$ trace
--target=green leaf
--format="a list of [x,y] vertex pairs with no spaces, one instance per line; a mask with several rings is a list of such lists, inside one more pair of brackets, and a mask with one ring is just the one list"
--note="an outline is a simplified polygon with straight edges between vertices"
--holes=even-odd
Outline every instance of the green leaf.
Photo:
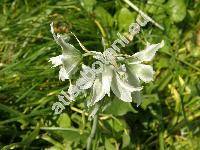
[[110,130],[117,132],[123,131],[126,125],[126,122],[124,120],[113,117],[115,118],[108,120],[108,123],[110,126],[111,127]]
[[64,131],[57,131],[56,133],[63,137],[65,140],[70,141],[79,142],[80,140],[84,142],[85,141],[87,141],[88,134],[86,133],[81,133],[78,131],[74,131],[70,130],[72,131],[68,130],[69,131],[66,130]]
[[69,114],[64,113],[62,114],[61,114],[57,122],[59,126],[59,127],[66,128],[71,127],[71,121],[69,116],[67,115]]
[[130,12],[127,8],[122,8],[119,13],[118,18],[118,23],[119,31],[124,31],[122,30],[128,31],[130,25],[134,22],[135,22],[136,18],[136,15],[138,14]]
[[105,142],[105,146],[106,150],[112,150],[116,149],[114,145],[112,144],[110,139],[106,139]]
[[173,21],[178,23],[179,22],[180,22],[185,18],[186,14],[186,5],[184,0],[169,0],[167,3],[167,9],[168,7],[167,11],[170,16],[171,20],[173,20]]
[[127,147],[130,143],[131,140],[129,134],[125,132],[124,132],[122,136],[122,144],[123,142],[122,148],[123,148]]
[[172,25],[168,31],[168,33],[167,33],[170,39],[174,40],[178,40],[179,38],[179,32],[178,28],[174,25]]
[[128,112],[132,112],[137,113],[137,111],[132,107],[130,103],[124,102],[123,101],[118,99],[119,98],[115,98],[112,102],[111,105],[110,105],[106,108],[105,113],[114,115],[115,116],[120,116],[124,115]]
[[100,21],[103,25],[105,27],[111,27],[113,24],[113,19],[111,15],[106,11],[108,10],[106,10],[102,7],[97,7],[94,12],[95,12],[95,14],[98,20],[100,20]]
[[156,95],[146,95],[145,97],[144,95],[144,100],[142,104],[141,105],[142,108],[145,109],[151,104],[154,104],[159,102],[158,96]]
[[89,12],[92,12],[93,8],[96,3],[96,0],[81,0],[81,3],[84,8]]
[[35,140],[39,133],[39,126],[37,126],[34,130],[33,132],[29,133],[27,133],[25,137],[24,137],[22,141],[22,145],[26,146],[25,147],[29,146],[32,142],[33,141]]
[[163,2],[166,0],[148,0],[147,4],[148,2],[148,4],[146,8],[147,11],[152,14],[159,14],[165,11],[163,7],[161,7]]

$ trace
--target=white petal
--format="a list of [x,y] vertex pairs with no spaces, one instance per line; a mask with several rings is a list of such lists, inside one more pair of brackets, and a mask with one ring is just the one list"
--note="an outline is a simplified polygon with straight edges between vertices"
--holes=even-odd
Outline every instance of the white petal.
[[113,78],[113,80],[111,84],[111,88],[113,92],[117,97],[123,101],[128,102],[132,102],[131,92],[124,88],[118,85],[117,80],[115,75]]
[[53,67],[56,67],[62,64],[62,60],[63,56],[61,55],[58,56],[50,58],[49,63],[50,61],[53,65]]
[[[128,80],[129,84],[133,85],[131,86],[139,87],[140,85],[140,83],[139,79],[135,74],[134,70],[128,67],[127,68]],[[131,95],[133,100],[133,101],[137,103],[137,107],[138,106],[142,103],[142,97],[140,93],[140,91],[134,91],[134,93],[133,91]]]
[[95,79],[96,75],[94,71],[93,72],[92,68],[87,66],[83,64],[82,67],[83,71],[81,73],[82,77],[89,81],[92,80],[93,81]]
[[105,95],[105,93],[102,86],[102,81],[100,77],[96,78],[98,79],[95,79],[93,86],[93,93],[91,101],[93,105],[101,100]]
[[68,43],[66,43],[62,35],[57,34],[57,35],[55,34],[53,26],[53,23],[50,24],[51,28],[51,31],[54,38],[54,39],[58,45],[60,45],[63,51],[63,55],[66,56],[76,57],[81,56],[81,53],[72,45]]
[[82,67],[82,71],[80,72],[81,76],[81,78],[79,78],[76,82],[77,87],[79,87],[79,89],[84,90],[91,88],[94,82],[96,76],[95,75],[94,71],[92,70],[93,69],[83,64]]
[[142,87],[135,87],[130,85],[125,81],[122,80],[117,73],[115,73],[113,79],[111,86],[111,88],[114,94],[120,99],[126,102],[132,102],[131,92],[138,91],[142,90]]
[[94,80],[90,78],[90,80],[88,80],[83,77],[82,77],[78,79],[76,83],[76,84],[80,89],[85,90],[91,88],[94,82]]
[[101,52],[91,51],[92,55],[93,53],[93,58],[94,58],[101,61],[101,62],[105,63],[106,60],[105,59],[102,53]]
[[120,79],[119,75],[116,73],[115,73],[118,86],[119,86],[131,92],[136,91],[141,91],[142,89],[142,87],[137,87],[131,86],[131,85],[126,82],[128,81],[122,81],[124,80]]
[[78,66],[80,62],[81,61],[75,61],[70,63],[72,64],[70,65],[68,65],[64,64],[65,69],[68,75],[68,79],[70,79],[73,74],[78,70]]
[[155,54],[158,50],[159,49],[163,47],[164,45],[164,41],[161,42],[161,43],[149,45],[145,48],[146,49],[142,51],[134,54],[133,56],[137,58],[141,61],[151,61],[155,55]]
[[74,101],[76,97],[80,94],[81,91],[79,90],[77,86],[73,85],[70,83],[70,85],[68,89],[68,94],[70,95],[70,99],[73,101]]
[[82,65],[83,72],[88,72],[92,71],[92,68],[83,64]]
[[60,68],[59,75],[59,80],[64,81],[67,79],[69,79],[69,74],[68,73],[63,66]]
[[110,90],[111,84],[113,73],[112,68],[111,70],[110,66],[106,65],[105,64],[104,69],[102,73],[102,83],[103,89],[106,94],[108,94],[109,97],[110,95]]
[[153,80],[154,71],[153,70],[152,66],[148,65],[140,64],[136,64],[134,65],[130,65],[130,67],[137,77],[143,81],[147,83]]

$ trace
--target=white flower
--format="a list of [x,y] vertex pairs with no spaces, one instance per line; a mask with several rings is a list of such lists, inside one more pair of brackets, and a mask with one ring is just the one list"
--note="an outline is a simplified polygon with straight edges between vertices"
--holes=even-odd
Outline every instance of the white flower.
[[139,79],[147,83],[153,80],[154,71],[153,70],[152,66],[148,65],[141,64],[142,62],[147,61],[151,61],[155,55],[155,54],[158,50],[164,46],[164,41],[161,42],[161,43],[149,45],[149,43],[145,50],[142,51],[134,54],[128,61],[128,65],[129,69],[132,73],[133,74]]
[[81,54],[74,46],[70,44],[65,42],[64,38],[61,35],[57,34],[57,36],[54,32],[53,23],[50,24],[51,28],[51,31],[55,41],[56,41],[57,44],[61,46],[62,50],[62,55],[58,55],[60,56],[50,58],[49,62],[50,61],[51,61],[53,65],[53,67],[56,67],[62,65],[61,69],[59,73],[59,79],[63,81],[67,80],[65,79],[70,79],[71,75],[75,73],[77,70],[77,68],[80,63],[82,59],[82,55]]
[[[151,61],[155,55],[155,54],[158,50],[164,46],[164,41],[160,42],[162,43],[154,44],[151,45],[149,43],[146,48],[143,51],[136,53],[131,57],[127,60],[127,65],[128,71],[127,69],[128,76],[128,80],[131,85],[140,86],[140,80],[141,80],[146,83],[153,81],[153,76],[155,72],[153,70],[152,66],[143,64],[141,64],[145,61]],[[140,97],[140,92],[134,91],[132,94],[133,101],[134,100],[137,104],[138,107],[141,104],[142,100],[141,95]]]
[[[104,53],[96,52],[91,52],[95,55],[93,57],[103,62],[104,64],[104,68],[102,74],[96,78],[93,84],[92,93],[92,98],[89,103],[89,105],[93,105],[101,100],[106,94],[110,97],[110,90],[120,99],[123,101],[128,102],[132,102],[133,99],[138,105],[141,103],[140,90],[141,92],[142,88],[140,84],[140,80],[144,81],[145,82],[149,82],[153,80],[153,76],[154,72],[152,67],[148,65],[140,64],[144,61],[151,60],[155,54],[155,52],[163,45],[163,41],[162,43],[158,44],[149,45],[145,50],[140,52],[133,55],[129,61],[128,70],[127,69],[125,65],[119,65],[117,62],[118,58],[117,54],[113,53],[112,52],[112,57],[110,60],[107,56],[105,52]],[[149,57],[145,56],[148,55]]]

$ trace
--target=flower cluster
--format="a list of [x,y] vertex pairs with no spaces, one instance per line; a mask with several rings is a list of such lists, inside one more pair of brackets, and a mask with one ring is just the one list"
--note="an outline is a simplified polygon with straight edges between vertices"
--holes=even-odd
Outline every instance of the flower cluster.
[[[132,102],[133,99],[139,106],[143,100],[140,97],[140,92],[143,88],[141,85],[141,81],[147,83],[153,80],[154,72],[152,66],[144,64],[144,63],[152,60],[158,50],[164,46],[164,40],[160,43],[156,44],[150,44],[148,43],[145,49],[132,55],[133,56],[121,54],[117,51],[110,48],[109,49],[105,49],[103,53],[94,51],[88,51],[80,42],[77,38],[76,38],[81,47],[86,50],[86,54],[83,54],[72,45],[66,42],[62,36],[54,34],[53,24],[51,24],[51,31],[55,40],[57,44],[61,46],[62,50],[62,55],[57,56],[50,59],[54,67],[60,66],[59,77],[60,81],[64,81],[67,79],[71,79],[72,75],[78,71],[78,66],[82,64],[82,67],[82,71],[80,71],[80,78],[72,85],[70,81],[70,86],[68,90],[68,97],[70,102],[83,91],[91,88],[92,98],[86,102],[88,107],[93,106],[100,101],[107,95],[110,96],[111,91],[121,100],[125,102]],[[82,57],[92,56],[96,60],[91,67],[87,66],[82,63]],[[98,68],[95,67],[98,66]]]

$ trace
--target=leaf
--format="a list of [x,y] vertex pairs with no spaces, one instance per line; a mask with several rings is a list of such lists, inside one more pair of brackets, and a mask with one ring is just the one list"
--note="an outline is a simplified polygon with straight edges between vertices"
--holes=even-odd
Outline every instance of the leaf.
[[85,141],[87,141],[88,134],[84,133],[81,133],[77,131],[57,131],[56,133],[63,137],[64,139],[70,141],[79,142],[80,140],[84,142]]
[[29,133],[27,133],[25,137],[24,137],[22,141],[22,146],[23,144],[26,148],[28,146],[35,140],[39,133],[39,126],[37,126],[34,130],[33,132]]
[[170,16],[171,20],[173,20],[173,21],[178,23],[179,22],[180,22],[185,18],[186,14],[186,7],[185,0],[169,0],[167,3],[167,9],[168,7],[167,11]]
[[123,145],[122,143],[122,149],[126,147],[130,144],[131,140],[129,134],[125,132],[124,132],[122,136],[122,141]]
[[112,150],[117,149],[115,147],[111,142],[111,140],[106,138],[105,141],[105,149],[108,150]]
[[84,8],[89,12],[92,12],[93,8],[96,3],[96,0],[81,0],[81,3]]
[[111,27],[113,24],[113,19],[111,15],[106,11],[108,10],[106,10],[102,7],[97,7],[94,12],[95,12],[95,14],[98,20],[99,18],[100,22],[105,26],[103,27]]
[[74,128],[68,128],[52,127],[47,127],[42,129],[49,130],[65,139],[67,141],[80,142],[81,140],[84,144],[87,140],[87,138],[89,134],[87,131]]
[[158,95],[154,94],[156,95],[151,94],[153,95],[148,95],[143,98],[145,99],[141,105],[142,108],[145,109],[151,104],[155,104],[159,102],[159,100]]
[[160,14],[164,12],[165,10],[162,6],[161,8],[162,4],[163,2],[164,4],[165,0],[148,0],[147,4],[148,2],[148,4],[146,8],[147,11],[152,14]]
[[60,127],[64,128],[68,128],[71,127],[71,121],[69,116],[67,115],[69,114],[63,113],[59,116],[59,118],[57,122],[59,126]]
[[119,31],[124,31],[122,30],[128,31],[130,25],[134,22],[135,22],[136,18],[136,15],[138,14],[130,12],[129,9],[125,8],[122,8],[119,13],[118,18],[118,25]]
[[47,141],[53,145],[55,145],[47,149],[50,150],[63,150],[64,148],[64,146],[59,142],[54,139],[46,134],[45,133],[42,137],[43,140]]
[[114,98],[114,99],[109,106],[105,109],[105,113],[107,114],[111,114],[115,116],[122,116],[126,114],[127,112],[131,112],[136,113],[138,112],[132,107],[130,103],[124,102],[117,98]]
[[170,39],[174,40],[178,40],[180,35],[180,31],[179,30],[175,25],[171,25],[169,31],[168,29],[168,33],[167,33]]

